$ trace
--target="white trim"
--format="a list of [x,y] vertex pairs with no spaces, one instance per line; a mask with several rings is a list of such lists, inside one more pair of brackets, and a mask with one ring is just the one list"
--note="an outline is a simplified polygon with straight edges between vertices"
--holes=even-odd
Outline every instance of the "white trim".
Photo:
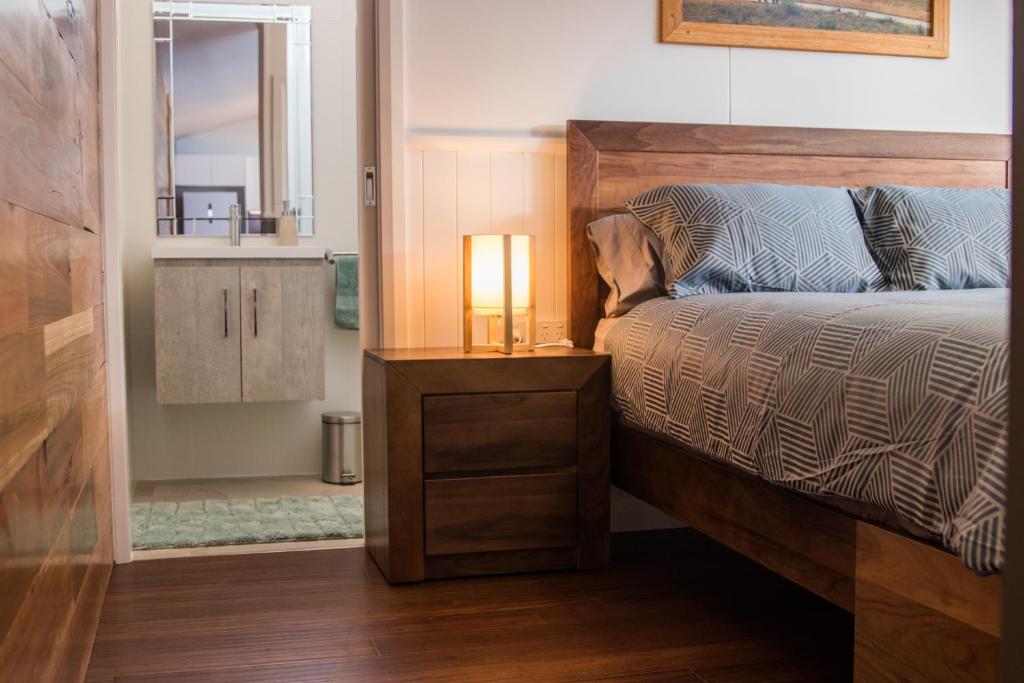
[[404,41],[404,0],[380,0],[378,7],[377,45],[378,57],[378,145],[379,149],[378,172],[381,270],[380,277],[381,321],[381,341],[385,347],[404,346],[407,334],[404,322],[397,319],[398,311],[406,309],[404,305],[398,306],[396,302],[404,301],[406,287],[403,263],[399,261],[398,254],[406,254],[405,239]]
[[290,23],[311,24],[310,7],[300,5],[292,7],[289,3],[257,4],[217,3],[205,1],[195,2],[191,0],[154,0],[153,5],[154,17],[160,19],[176,19],[193,20],[266,23]]
[[103,244],[105,319],[108,395],[109,435],[114,562],[119,563],[130,562],[132,558],[131,539],[129,459],[127,416],[127,394],[121,235],[118,220],[118,97],[118,17],[122,0],[103,0],[99,6],[99,41],[102,162]]
[[447,134],[443,135],[420,134],[406,132],[405,147],[408,151],[428,152],[441,151],[539,153],[566,154],[566,142],[564,137],[535,137],[456,135]]
[[133,556],[135,562],[153,560],[199,557],[230,556],[287,552],[302,552],[365,547],[365,538],[333,539],[309,541],[291,541],[250,544],[140,550],[134,551]]

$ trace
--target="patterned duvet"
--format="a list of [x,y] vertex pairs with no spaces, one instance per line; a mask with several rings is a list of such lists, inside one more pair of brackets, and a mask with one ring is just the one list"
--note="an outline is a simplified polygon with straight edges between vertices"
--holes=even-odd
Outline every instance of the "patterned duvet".
[[701,450],[767,480],[805,492],[875,504],[933,535],[977,572],[988,573],[1002,569],[1004,553],[1008,401],[1008,289],[973,290],[855,294],[764,293],[697,296],[678,300],[657,299],[643,303],[604,332],[603,348],[613,356],[613,397],[617,409],[631,422]]

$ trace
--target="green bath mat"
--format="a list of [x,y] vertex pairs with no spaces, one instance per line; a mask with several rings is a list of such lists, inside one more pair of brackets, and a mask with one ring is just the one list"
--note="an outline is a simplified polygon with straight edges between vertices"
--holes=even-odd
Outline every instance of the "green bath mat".
[[286,496],[271,498],[132,503],[133,549],[148,549],[248,544],[286,541],[361,538],[363,534],[363,505],[361,496],[338,495],[334,496]]

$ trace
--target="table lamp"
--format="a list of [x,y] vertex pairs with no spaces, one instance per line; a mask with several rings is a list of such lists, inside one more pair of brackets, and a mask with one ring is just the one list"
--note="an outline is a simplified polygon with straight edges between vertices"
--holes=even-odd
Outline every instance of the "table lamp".
[[[528,235],[498,234],[464,235],[464,351],[469,352],[495,351],[510,354],[515,350],[533,351],[535,344],[536,329],[535,282],[535,237]],[[485,316],[489,319],[487,344],[474,344],[474,320],[475,316]]]

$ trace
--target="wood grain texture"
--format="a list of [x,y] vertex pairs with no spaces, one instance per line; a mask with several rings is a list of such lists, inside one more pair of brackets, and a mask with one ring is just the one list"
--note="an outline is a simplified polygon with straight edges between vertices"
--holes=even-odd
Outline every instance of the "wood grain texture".
[[607,286],[599,276],[594,255],[587,236],[587,226],[598,218],[599,151],[582,130],[570,122],[567,127],[567,155],[568,289],[569,293],[568,326],[569,337],[579,348],[593,348],[595,326],[603,315],[603,300],[607,295]]
[[154,270],[156,381],[158,402],[163,404],[237,402],[242,401],[242,377],[239,267],[235,265],[183,261],[179,262],[157,262]]
[[907,544],[905,537],[860,521],[857,525],[857,585],[870,584],[879,586],[911,602],[919,604],[998,638],[1001,631],[1001,611],[1002,577],[998,575],[983,577],[964,570],[963,563],[955,556],[933,547]]
[[[38,100],[6,63],[0,61],[0,91],[5,95],[0,100],[0,145],[5,153],[0,158],[0,198],[30,209],[39,214],[70,226],[86,225],[82,204],[83,182],[82,151],[77,140],[77,124],[73,127],[65,106],[49,110],[44,103]],[[56,76],[56,92],[62,92],[74,101],[75,80],[62,73],[73,67],[58,35],[48,31],[36,45],[31,45],[29,60],[41,60],[47,74]],[[20,2],[20,12],[41,14],[43,10],[35,3]]]
[[855,681],[916,680],[997,681],[1001,616],[1002,576],[981,577],[966,570],[958,558],[935,548],[908,542],[904,537],[866,523],[857,522],[857,548],[855,622]]
[[858,683],[898,681],[941,681],[998,683],[999,638],[970,627],[874,584],[858,584],[855,615],[854,681]]
[[694,182],[804,184],[830,186],[853,186],[875,183],[963,187],[1007,187],[1009,182],[1010,136],[992,135],[772,127],[593,121],[568,121],[567,128],[569,322],[569,335],[578,347],[590,348],[608,289],[599,276],[586,233],[587,225],[601,216],[624,211],[623,202],[641,192],[662,184]]
[[431,396],[423,399],[424,441],[424,465],[426,473],[490,471],[534,467],[575,466],[577,457],[576,392],[554,392]]
[[81,0],[59,7],[30,0],[10,0],[0,14],[0,236],[0,388],[0,587],[0,681],[76,681],[84,675],[112,561],[103,302],[100,195],[98,83],[95,0]]
[[607,567],[609,559],[610,509],[610,481],[611,415],[610,398],[611,366],[610,362],[600,367],[578,391],[578,437],[580,454],[578,469],[579,502],[578,513],[578,551],[577,566],[581,569],[601,569]]
[[720,23],[686,22],[683,17],[683,8],[688,0],[663,0],[661,7],[661,38],[663,42],[688,44],[836,52],[934,58],[943,59],[949,57],[949,0],[932,0],[931,32],[927,35],[904,35],[879,32],[857,32],[841,30],[812,29]]
[[922,541],[884,529],[739,472],[682,447],[668,443],[627,425],[615,426],[613,444],[613,483],[809,590],[854,613],[856,626],[856,681],[921,680],[996,681],[1002,579],[973,575],[958,558]]
[[258,265],[242,265],[240,271],[242,373],[242,400],[246,402],[284,400],[323,400],[325,391],[323,265],[318,260],[303,263]]
[[576,544],[577,528],[577,484],[575,471],[562,473],[435,479],[425,481],[425,552],[428,556],[552,547],[569,547]]
[[599,183],[600,213],[621,212],[626,201],[651,188],[668,184],[716,182],[731,184],[761,183],[859,187],[881,183],[938,187],[996,187],[1005,184],[1007,162],[1003,160],[928,160],[929,173],[925,176],[921,174],[922,159],[881,159],[865,157],[825,156],[784,156],[773,158],[770,170],[764,168],[765,156],[746,154],[701,154],[656,152],[639,155],[632,152],[604,152],[601,156],[601,177]]
[[697,154],[741,154],[775,156],[827,156],[899,159],[972,160],[1009,160],[1011,155],[1011,138],[1007,135],[791,127],[576,120],[566,123],[570,130],[575,129],[592,146],[599,151],[692,153]]
[[116,566],[88,677],[88,681],[198,681],[248,683],[267,681],[576,681],[604,679],[638,681],[848,681],[851,674],[851,617],[691,531],[616,536],[611,572],[528,574],[390,587],[361,549],[141,562]]
[[[606,355],[567,349],[532,352],[467,354],[457,349],[366,350],[364,357],[364,407],[367,547],[390,582],[413,581],[444,576],[546,569],[566,566],[566,555],[572,555],[572,566],[585,570],[607,565],[609,491],[607,434],[609,359]],[[572,551],[567,553],[526,553],[521,550],[554,547]],[[400,573],[395,570],[397,556],[410,570]],[[398,532],[411,535],[406,541],[396,542]]]
[[367,549],[389,581],[396,583],[422,581],[424,577],[423,560],[423,485],[421,392],[395,367],[364,355],[363,420],[366,437],[364,455],[365,520]]
[[616,425],[613,430],[612,483],[639,498],[684,521],[722,543],[841,607],[853,611],[856,553],[855,520],[753,477],[743,476],[721,464],[628,426]]
[[375,559],[385,576],[389,575],[390,565],[389,515],[388,510],[390,498],[387,469],[389,446],[388,442],[387,383],[387,366],[364,355],[362,363],[362,420],[364,475],[364,538],[369,555]]
[[425,578],[432,579],[532,572],[575,568],[577,561],[577,553],[575,545],[549,548],[534,548],[523,550],[511,550],[487,552],[473,552],[445,555],[428,555],[425,559]]
[[399,366],[403,374],[426,394],[478,393],[494,393],[499,386],[504,392],[527,391],[554,391],[582,386],[598,367],[608,362],[607,356],[585,350],[546,348],[532,352],[518,351],[508,355],[491,352],[464,354],[461,349],[376,350],[369,352],[381,359]]

